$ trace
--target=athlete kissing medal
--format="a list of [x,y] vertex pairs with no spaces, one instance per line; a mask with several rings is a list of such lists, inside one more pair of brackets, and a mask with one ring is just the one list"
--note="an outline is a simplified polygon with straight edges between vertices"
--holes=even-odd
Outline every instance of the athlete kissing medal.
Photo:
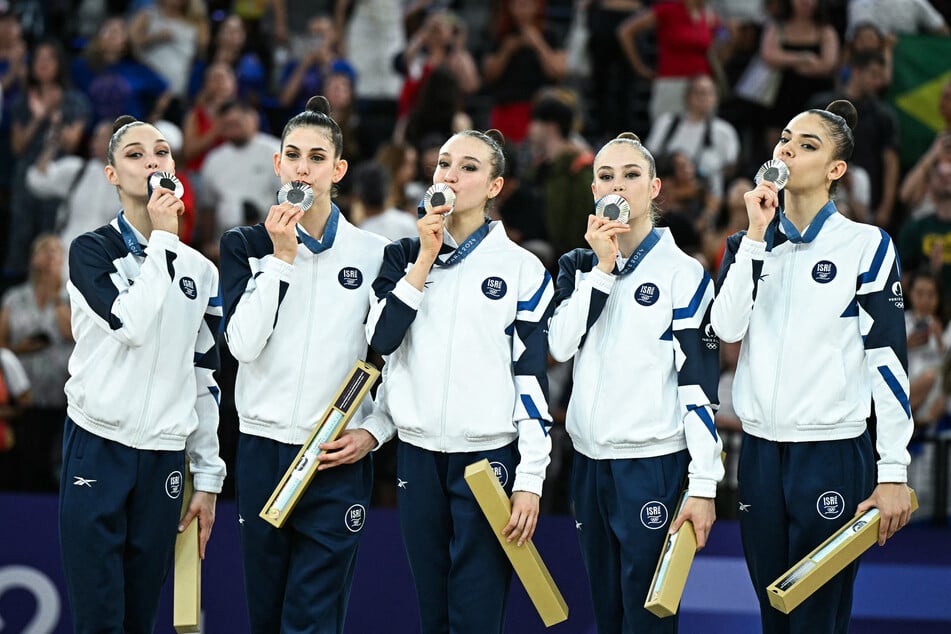
[[286,202],[298,207],[303,211],[307,211],[313,203],[314,199],[314,194],[312,189],[307,183],[300,181],[292,181],[283,185],[278,192],[277,197],[279,205]]
[[[432,213],[433,208],[447,205],[454,208],[455,198],[455,194],[452,189],[443,183],[439,183],[430,187],[426,192],[423,199],[423,204],[427,213]],[[451,210],[443,215],[448,217],[452,212],[452,208]]]
[[627,225],[630,215],[630,206],[626,199],[619,195],[614,194],[610,194],[599,199],[596,204],[596,215],[623,223]]
[[175,197],[181,199],[184,193],[184,189],[182,184],[173,173],[167,172],[153,172],[148,179],[148,193],[150,197],[153,191],[158,188],[164,188],[172,191]]
[[775,184],[778,189],[783,189],[787,183],[789,178],[789,171],[788,167],[783,161],[776,159],[772,159],[763,164],[754,178],[754,182],[758,185],[764,180]]

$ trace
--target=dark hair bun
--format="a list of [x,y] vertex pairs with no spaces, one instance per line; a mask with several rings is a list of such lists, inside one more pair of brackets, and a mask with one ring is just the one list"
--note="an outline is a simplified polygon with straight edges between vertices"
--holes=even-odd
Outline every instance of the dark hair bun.
[[505,139],[503,134],[499,130],[495,129],[491,129],[484,132],[485,136],[491,139],[497,143],[500,149],[505,147]]
[[121,128],[130,123],[136,122],[138,120],[130,115],[122,115],[115,120],[113,126],[112,130],[112,134],[114,134],[120,130]]
[[638,143],[642,143],[638,135],[632,132],[622,132],[615,138],[620,139],[625,139],[632,140]]
[[328,100],[323,95],[315,95],[309,99],[306,105],[306,110],[309,111],[318,112],[330,116],[331,108]]
[[857,124],[858,116],[857,111],[853,104],[847,100],[835,100],[826,107],[826,111],[837,115],[843,118],[850,129],[854,131]]

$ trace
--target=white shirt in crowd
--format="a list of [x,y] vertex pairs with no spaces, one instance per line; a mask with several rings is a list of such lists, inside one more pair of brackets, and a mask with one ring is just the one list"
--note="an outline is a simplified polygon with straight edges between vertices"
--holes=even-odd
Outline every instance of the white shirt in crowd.
[[217,231],[219,235],[228,229],[246,224],[244,214],[244,202],[249,202],[255,206],[260,214],[259,220],[263,221],[272,205],[276,204],[276,195],[281,186],[280,178],[274,172],[273,154],[280,151],[280,139],[268,134],[257,133],[243,146],[226,143],[215,148],[208,153],[200,171],[201,178],[202,208],[215,207]]
[[416,220],[411,214],[396,208],[390,208],[379,214],[366,218],[359,227],[362,229],[383,236],[392,241],[404,238],[412,238],[418,235]]

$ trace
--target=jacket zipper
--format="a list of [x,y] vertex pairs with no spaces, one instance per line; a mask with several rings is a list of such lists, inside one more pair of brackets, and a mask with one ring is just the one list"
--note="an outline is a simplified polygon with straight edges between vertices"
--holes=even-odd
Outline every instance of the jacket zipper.
[[452,365],[452,353],[453,349],[452,345],[454,332],[455,318],[457,308],[462,267],[465,265],[466,259],[463,259],[455,265],[455,279],[453,280],[454,290],[452,308],[449,324],[449,330],[447,340],[447,355],[444,376],[445,383],[441,415],[441,430],[440,439],[441,451],[447,451],[446,434],[447,422],[446,418],[448,405],[448,387],[450,384],[450,373]]
[[[297,438],[300,402],[304,387],[311,331],[309,324],[313,323],[314,303],[317,290],[318,276],[318,260],[316,255],[312,255],[312,284],[308,299],[308,307],[306,313],[309,323],[307,327],[302,349],[300,368],[298,378],[298,384],[293,412],[290,422],[291,439],[296,444],[301,444],[306,439],[301,439],[299,443]],[[313,424],[319,424],[319,420]]]
[[[146,394],[140,418],[139,425],[135,438],[134,446],[139,446],[141,442],[150,407],[151,398],[158,358],[160,351],[160,345],[157,339],[154,343],[154,351],[151,369],[148,375],[148,381]],[[161,335],[165,309],[164,311],[164,305],[160,311],[157,332]]]
[[[594,401],[591,408],[588,424],[588,434],[591,441],[596,443],[595,426],[596,416],[600,399],[596,396],[601,394],[601,388],[604,369],[604,365],[603,361],[606,357],[607,337],[602,337],[599,348],[599,356],[600,362],[598,366],[598,377],[596,387]],[[608,313],[609,324],[615,323],[615,313],[617,309],[618,302],[616,299],[619,294],[618,287],[622,284],[616,284],[614,291],[609,295],[607,305],[604,311]]]
[[785,335],[788,325],[792,292],[796,279],[796,265],[800,248],[800,244],[793,244],[792,262],[784,271],[784,278],[788,276],[789,280],[784,279],[785,297],[782,325],[777,339],[780,343],[780,348],[778,354],[770,416],[773,437],[776,437],[777,424],[776,415],[777,403],[780,385],[785,347]]

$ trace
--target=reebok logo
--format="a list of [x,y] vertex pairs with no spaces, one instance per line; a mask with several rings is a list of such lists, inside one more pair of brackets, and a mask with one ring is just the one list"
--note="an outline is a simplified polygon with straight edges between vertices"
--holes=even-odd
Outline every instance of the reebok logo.
[[76,486],[92,488],[92,484],[98,481],[94,479],[89,479],[79,476],[74,476],[74,480],[73,485]]

